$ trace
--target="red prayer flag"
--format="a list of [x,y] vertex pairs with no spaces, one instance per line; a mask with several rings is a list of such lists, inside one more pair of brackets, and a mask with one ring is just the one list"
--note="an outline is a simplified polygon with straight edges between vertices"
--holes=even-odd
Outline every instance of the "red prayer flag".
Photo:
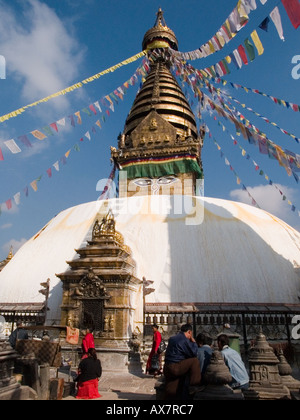
[[90,109],[96,116],[97,112],[93,104],[92,104],[90,105],[89,106]]
[[241,44],[238,48],[238,51],[242,60],[246,66],[248,63],[248,61],[246,53],[244,48]]
[[56,123],[54,122],[55,123],[51,123],[50,126],[57,132],[58,132],[58,128]]
[[227,73],[226,69],[223,62],[221,61],[217,64],[219,64],[222,70],[224,75],[228,74]]
[[297,29],[300,25],[300,5],[299,0],[281,0],[284,7],[288,15],[291,22],[295,29]]
[[48,170],[47,168],[47,173],[50,179],[52,176],[52,170],[50,167]]
[[0,149],[0,161],[4,161],[4,159],[1,148]]
[[6,206],[9,211],[12,207],[12,200],[10,199],[6,201]]

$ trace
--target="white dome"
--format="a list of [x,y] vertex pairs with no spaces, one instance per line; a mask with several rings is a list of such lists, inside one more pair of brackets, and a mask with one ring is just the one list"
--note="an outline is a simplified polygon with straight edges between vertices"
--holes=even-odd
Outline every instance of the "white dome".
[[154,280],[155,292],[147,296],[147,303],[274,303],[297,304],[300,290],[300,233],[277,218],[266,212],[245,204],[212,198],[169,196],[141,196],[128,199],[117,199],[87,203],[65,210],[53,219],[36,235],[21,248],[0,274],[0,303],[30,303],[43,301],[43,296],[39,293],[40,283],[50,278],[51,292],[49,302],[50,312],[47,319],[60,321],[60,307],[62,300],[62,292],[61,281],[55,276],[70,268],[66,262],[74,259],[77,255],[75,250],[83,246],[90,239],[95,220],[103,217],[111,206],[116,220],[116,229],[124,236],[125,244],[131,248],[137,267],[136,277]]

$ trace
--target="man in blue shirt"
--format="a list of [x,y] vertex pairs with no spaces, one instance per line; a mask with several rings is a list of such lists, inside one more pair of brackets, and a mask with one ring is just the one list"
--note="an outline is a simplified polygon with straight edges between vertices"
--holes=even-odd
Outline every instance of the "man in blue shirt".
[[222,334],[217,338],[218,347],[221,352],[224,359],[225,363],[228,367],[231,375],[233,379],[233,381],[230,385],[234,388],[247,389],[249,385],[249,377],[247,371],[240,355],[237,351],[229,347],[229,338],[226,334]]
[[198,349],[197,356],[200,363],[201,373],[202,377],[204,375],[208,365],[209,365],[213,350],[211,346],[212,342],[211,338],[201,333],[199,334],[198,334],[196,338],[196,342],[198,346]]
[[186,324],[181,327],[181,331],[177,335],[170,338],[168,342],[168,346],[166,350],[165,357],[164,373],[166,381],[165,390],[165,399],[177,399],[182,400],[188,398],[190,385],[200,385],[201,377],[201,373],[199,361],[197,357],[198,346],[193,338],[192,325]]

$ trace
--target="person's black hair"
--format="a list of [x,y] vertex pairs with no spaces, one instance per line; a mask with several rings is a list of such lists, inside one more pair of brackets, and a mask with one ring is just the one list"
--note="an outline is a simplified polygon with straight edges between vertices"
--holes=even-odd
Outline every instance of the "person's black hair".
[[152,327],[158,329],[159,329],[159,326],[157,324],[153,324]]
[[97,353],[95,349],[96,348],[89,348],[88,351],[88,356],[94,359],[95,360],[97,360]]
[[217,341],[219,344],[220,342],[223,348],[225,345],[229,345],[229,339],[228,335],[224,334],[222,334],[217,337]]
[[206,345],[211,345],[213,340],[212,339],[212,338],[202,333],[199,333],[196,338],[196,342],[199,344]]
[[181,332],[184,332],[193,331],[193,328],[191,324],[185,324],[181,326]]

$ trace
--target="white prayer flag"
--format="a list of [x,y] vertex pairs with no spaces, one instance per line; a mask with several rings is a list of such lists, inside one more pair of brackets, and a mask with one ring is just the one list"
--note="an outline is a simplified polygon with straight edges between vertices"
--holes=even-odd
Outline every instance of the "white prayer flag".
[[4,143],[11,152],[11,153],[16,154],[21,152],[21,150],[13,139],[9,140],[4,142]]

